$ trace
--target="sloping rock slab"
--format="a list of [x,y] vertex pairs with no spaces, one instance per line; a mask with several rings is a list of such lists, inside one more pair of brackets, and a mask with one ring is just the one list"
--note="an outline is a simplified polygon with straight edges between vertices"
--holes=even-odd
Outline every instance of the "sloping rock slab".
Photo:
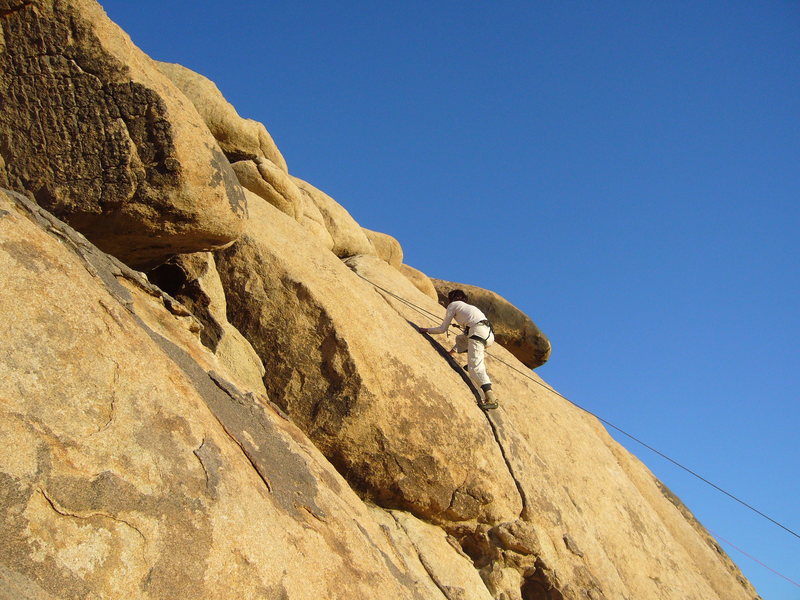
[[[503,348],[489,348],[490,369],[502,406],[488,415],[525,503],[519,521],[497,526],[487,533],[495,549],[475,547],[477,560],[485,559],[484,579],[511,594],[507,586],[527,589],[531,595],[554,587],[565,598],[654,598],[676,600],[754,600],[758,595],[703,527],[681,506],[676,506],[650,471],[637,459],[612,439],[597,419],[562,398],[537,376],[515,364]],[[516,583],[507,569],[517,570],[524,579]],[[523,569],[530,558],[535,558],[535,564]]]
[[264,398],[230,380],[200,343],[177,305],[168,311],[169,300],[142,277],[94,248],[81,236],[22,197],[0,192],[0,270],[5,278],[0,290],[0,371],[0,443],[14,452],[0,452],[0,599],[81,600],[88,598],[286,598],[299,599],[384,597],[417,600],[425,598],[412,571],[366,507],[301,432]]
[[[757,594],[705,530],[662,486],[642,464],[610,437],[597,420],[553,392],[549,386],[497,343],[488,350],[486,361],[501,407],[485,413],[524,506],[521,512],[505,521],[485,519],[483,523],[444,524],[471,558],[494,597],[583,599],[641,598],[753,600]],[[407,319],[428,326],[440,319],[444,309],[438,308],[392,268],[375,256],[358,256],[345,261],[359,275],[375,283],[394,310]],[[436,338],[446,349],[453,342],[443,335]]]
[[[520,499],[488,426],[457,364],[441,357],[439,344],[431,344],[370,285],[308,237],[301,225],[266,203],[254,203],[246,234],[235,244],[215,255],[228,302],[230,320],[251,343],[265,364],[267,392],[310,437],[359,492],[380,505],[407,509],[424,518],[466,520],[519,513]],[[373,268],[380,269],[433,310],[443,311],[386,262],[371,254]]]

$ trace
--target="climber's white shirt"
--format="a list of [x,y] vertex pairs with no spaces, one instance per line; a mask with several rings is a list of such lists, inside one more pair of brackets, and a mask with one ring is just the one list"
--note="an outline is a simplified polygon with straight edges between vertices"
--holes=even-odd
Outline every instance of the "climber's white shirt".
[[487,319],[482,311],[476,307],[461,301],[455,301],[448,304],[446,315],[441,325],[435,328],[428,329],[428,333],[435,334],[440,334],[446,332],[453,318],[459,326],[463,326],[472,327],[479,322]]

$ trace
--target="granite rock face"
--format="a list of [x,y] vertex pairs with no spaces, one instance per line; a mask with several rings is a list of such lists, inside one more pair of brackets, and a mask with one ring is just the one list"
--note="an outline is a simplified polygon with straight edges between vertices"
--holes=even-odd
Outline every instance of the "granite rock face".
[[403,262],[403,251],[401,246],[397,239],[387,234],[370,230],[362,227],[362,229],[370,241],[375,249],[376,254],[383,260],[395,267],[399,269]]
[[149,280],[180,302],[200,324],[200,340],[218,359],[234,377],[249,389],[266,394],[263,381],[265,370],[261,361],[247,340],[227,321],[227,302],[212,253],[194,253],[177,255],[148,273]]
[[135,266],[152,266],[173,254],[221,247],[238,237],[246,214],[245,199],[227,160],[192,104],[105,14],[94,0],[44,0],[35,2],[7,2],[0,18],[3,42],[0,46],[0,87],[3,91],[3,104],[0,113],[0,185],[24,193],[80,231],[102,249]]
[[331,197],[311,184],[294,176],[295,183],[311,200],[317,208],[322,217],[327,230],[333,241],[332,253],[341,258],[362,254],[375,254],[376,250],[363,230],[344,207]]
[[[367,498],[393,508],[404,508],[425,519],[468,520],[490,513],[510,514],[519,512],[519,499],[501,455],[469,388],[450,364],[440,359],[437,351],[365,281],[329,252],[320,252],[318,245],[308,241],[301,226],[266,203],[253,203],[247,232],[235,245],[216,253],[216,261],[227,296],[231,321],[254,346],[269,375],[264,379],[270,397],[297,423],[355,487]],[[405,286],[401,291],[436,311],[437,305],[417,291],[400,273],[376,256],[364,255],[371,267]],[[454,427],[460,435],[450,435]]]
[[[402,263],[402,249],[392,236],[363,230],[342,204],[289,172],[258,126],[240,117],[209,80],[176,66],[166,68],[183,93],[89,0],[0,1],[0,52],[3,110],[0,114],[0,180],[15,191],[0,190],[0,442],[12,451],[0,453],[0,600],[142,598],[256,599],[381,598],[427,600],[754,600],[756,592],[696,519],[640,462],[612,439],[596,419],[572,405],[529,370],[549,357],[550,343],[523,314],[492,291],[431,279]],[[454,332],[431,337],[417,330],[440,323],[445,310],[437,301],[452,286],[463,287],[493,320],[499,341],[485,358],[501,407],[483,413],[460,357],[448,356]],[[71,221],[86,237],[51,213]]]
[[431,279],[426,275],[417,269],[406,264],[401,264],[398,270],[421,291],[427,296],[434,300],[438,301],[439,297],[435,287]]
[[240,184],[246,189],[265,200],[292,218],[299,219],[304,213],[304,202],[301,191],[288,174],[266,158],[257,158],[253,160],[247,159],[234,162],[232,166]]
[[0,267],[7,278],[0,288],[0,331],[5,341],[0,352],[0,440],[15,451],[0,453],[0,599],[181,598],[190,590],[192,598],[367,598],[379,593],[402,599],[442,598],[420,564],[402,557],[397,546],[413,544],[396,531],[391,538],[373,509],[368,508],[302,433],[266,397],[238,385],[192,331],[192,318],[139,274],[98,251],[81,236],[23,198],[0,191]]

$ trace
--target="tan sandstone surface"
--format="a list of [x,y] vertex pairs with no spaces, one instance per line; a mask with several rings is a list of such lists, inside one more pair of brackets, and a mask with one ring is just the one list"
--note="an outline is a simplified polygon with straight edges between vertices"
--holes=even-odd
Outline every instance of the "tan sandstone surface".
[[[287,171],[276,145],[227,103],[212,82],[179,66],[168,67],[183,93],[89,0],[43,0],[33,3],[0,1],[0,62],[4,105],[0,133],[15,143],[0,145],[0,193],[0,440],[8,451],[0,453],[0,600],[164,598],[524,600],[754,600],[758,594],[685,506],[591,416],[561,397],[529,369],[549,357],[550,344],[529,318],[492,291],[470,288],[506,340],[489,348],[487,363],[501,407],[487,413],[480,410],[462,358],[446,355],[456,331],[434,337],[417,332],[440,321],[445,312],[436,299],[448,286],[404,265],[396,238],[363,229],[339,202]],[[76,105],[102,135],[78,144],[81,120],[71,114]],[[48,116],[28,142],[35,106],[45,106]],[[46,57],[30,50],[42,45],[52,50]],[[192,103],[208,102],[202,118]],[[47,211],[64,216],[80,234]]]
[[186,317],[169,313],[158,293],[137,274],[105,256],[60,223],[9,194],[0,192],[0,263],[5,283],[0,290],[3,377],[0,381],[0,440],[15,452],[0,453],[0,565],[0,599],[30,598],[251,598],[369,598],[378,590],[392,598],[442,598],[431,580],[420,580],[421,567],[407,564],[381,525],[313,445],[264,397],[238,388],[191,331]]

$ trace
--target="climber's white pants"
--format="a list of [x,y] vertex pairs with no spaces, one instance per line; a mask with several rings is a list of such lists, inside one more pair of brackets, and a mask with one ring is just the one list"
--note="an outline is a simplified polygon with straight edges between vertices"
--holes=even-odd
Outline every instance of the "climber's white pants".
[[[469,334],[461,334],[456,337],[454,349],[460,353],[467,352],[468,360],[468,372],[473,382],[479,387],[483,385],[491,383],[487,373],[485,363],[485,349],[493,344],[495,340],[494,335],[487,325],[475,325],[469,329]],[[487,340],[485,345],[481,340],[473,339],[469,336],[477,336]]]

